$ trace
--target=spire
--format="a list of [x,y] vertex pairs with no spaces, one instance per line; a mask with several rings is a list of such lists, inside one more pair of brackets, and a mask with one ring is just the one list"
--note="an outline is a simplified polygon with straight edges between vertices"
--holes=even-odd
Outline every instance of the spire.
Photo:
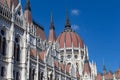
[[52,11],[51,13],[51,18],[50,25],[50,29],[55,29],[54,25],[53,16]]
[[103,65],[103,71],[106,71],[106,67],[107,66]]
[[68,9],[66,12],[66,21],[65,28],[71,28],[71,27],[68,14]]
[[52,12],[51,13],[50,26],[50,28],[48,40],[50,42],[55,42],[56,41],[56,37],[54,24]]
[[32,17],[30,4],[30,0],[27,0],[26,2],[24,15],[25,15],[26,22],[30,24],[32,23]]
[[106,74],[106,67],[104,63],[104,58],[103,60],[103,74]]
[[89,62],[87,57],[87,53],[85,56],[84,67],[83,74],[88,73],[86,74],[91,74],[91,70]]
[[30,2],[30,0],[28,0],[26,1],[25,10],[27,10],[31,11]]

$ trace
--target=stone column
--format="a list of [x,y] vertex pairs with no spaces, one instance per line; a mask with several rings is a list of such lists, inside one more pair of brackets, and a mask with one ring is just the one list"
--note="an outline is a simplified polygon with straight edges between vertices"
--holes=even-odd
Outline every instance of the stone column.
[[12,21],[9,33],[9,38],[8,51],[7,55],[8,59],[7,73],[7,74],[6,77],[7,75],[7,80],[12,80],[13,78],[13,55],[14,51],[13,53],[14,43],[14,6],[12,6],[12,16],[11,23]]

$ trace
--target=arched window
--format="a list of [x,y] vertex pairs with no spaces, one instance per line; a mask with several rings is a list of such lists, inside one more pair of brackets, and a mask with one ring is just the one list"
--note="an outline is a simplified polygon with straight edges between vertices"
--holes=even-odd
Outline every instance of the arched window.
[[19,43],[20,45],[19,38],[16,37],[14,43],[14,60],[19,61],[20,61],[20,46]]
[[5,68],[6,67],[1,67],[1,76],[4,77],[5,75],[5,71],[6,73]]
[[0,32],[0,50],[3,56],[4,55],[5,57],[6,53],[6,43],[5,32],[6,31],[2,30]]

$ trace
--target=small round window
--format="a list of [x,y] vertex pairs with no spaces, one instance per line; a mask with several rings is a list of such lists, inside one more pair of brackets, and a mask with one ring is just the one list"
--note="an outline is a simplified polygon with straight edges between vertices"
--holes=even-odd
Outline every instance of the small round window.
[[78,55],[73,56],[75,57],[76,60],[78,57]]
[[71,58],[71,55],[67,55],[67,58]]

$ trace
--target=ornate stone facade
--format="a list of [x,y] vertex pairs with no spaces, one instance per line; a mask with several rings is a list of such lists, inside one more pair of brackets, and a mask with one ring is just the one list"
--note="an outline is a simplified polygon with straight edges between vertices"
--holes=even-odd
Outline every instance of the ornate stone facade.
[[64,31],[57,37],[56,38],[54,24],[52,15],[51,13],[51,18],[49,36],[47,41],[47,39],[45,35],[44,28],[40,25],[34,21],[33,22],[31,11],[30,2],[31,1],[27,0],[24,12],[22,9],[21,1],[15,0],[0,0],[0,80],[93,80],[97,79],[97,73],[96,64],[92,62],[92,64],[89,60],[88,51],[87,47],[77,33],[72,30],[71,27],[68,16],[67,14],[66,19],[66,23]]
[[[52,16],[51,14],[51,19],[49,37],[47,41],[44,31],[44,30],[41,25],[38,24],[34,21],[32,19],[31,9],[29,0],[27,0],[26,4],[25,9],[23,12],[21,4],[22,3],[17,0],[1,0],[0,3],[0,65],[0,70],[1,74],[0,79],[3,80],[83,80],[92,80],[95,78],[96,72],[96,66],[95,64],[91,64],[88,59],[88,54],[86,46],[84,44],[77,34],[74,32],[72,30],[69,23],[69,19],[67,17],[65,28],[65,34],[69,34],[66,37],[71,35],[71,39],[72,38],[76,37],[76,40],[78,40],[78,44],[73,39],[73,43],[66,40],[67,44],[62,47],[60,46],[64,44],[64,42],[63,41],[61,45],[61,41],[62,37],[58,38],[56,37],[55,33],[55,29]],[[72,45],[70,46],[65,46],[67,45]],[[86,54],[86,58],[85,60],[85,56]],[[68,58],[70,57],[71,59]],[[73,58],[75,57],[76,59]],[[93,69],[91,68],[94,67]]]

